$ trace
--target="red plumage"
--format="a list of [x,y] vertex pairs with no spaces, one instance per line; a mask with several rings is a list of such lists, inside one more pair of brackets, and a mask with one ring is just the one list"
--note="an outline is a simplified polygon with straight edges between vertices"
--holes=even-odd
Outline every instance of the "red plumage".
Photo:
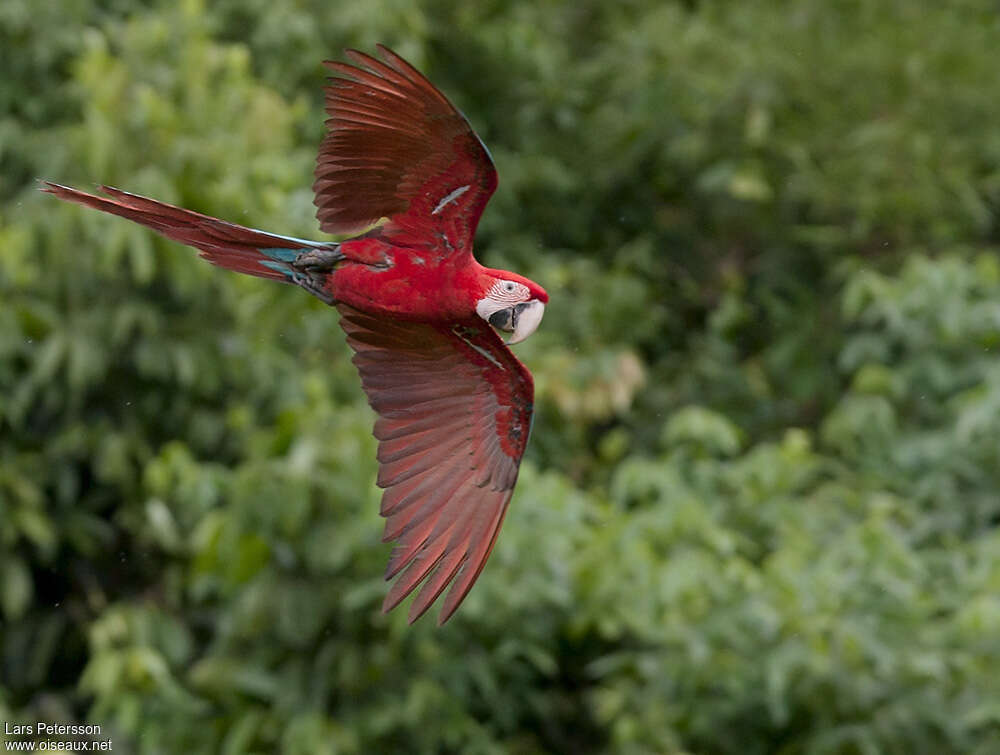
[[328,132],[319,152],[314,188],[321,227],[331,233],[367,233],[343,242],[319,243],[257,231],[105,186],[105,198],[47,182],[42,188],[60,198],[140,222],[167,237],[198,248],[209,262],[240,272],[296,284],[337,307],[364,389],[378,417],[375,426],[386,540],[397,541],[385,577],[396,579],[382,606],[388,611],[422,584],[409,612],[413,622],[451,585],[439,618],[442,623],[453,614],[479,576],[495,542],[514,488],[531,426],[533,387],[531,375],[497,335],[494,327],[513,333],[512,343],[524,339],[539,325],[548,296],[540,286],[514,273],[484,268],[472,257],[472,239],[482,211],[497,185],[496,173],[487,151],[464,118],[430,82],[399,56],[379,45],[380,60],[354,50],[346,53],[353,63],[325,62],[335,74],[325,91]]
[[260,249],[277,249],[300,250],[329,246],[324,244],[270,234],[248,228],[108,186],[102,186],[98,189],[108,196],[102,197],[50,182],[43,182],[43,190],[60,198],[127,218],[153,229],[168,238],[199,249],[202,257],[215,264],[232,270],[260,277],[290,282],[287,275],[259,263],[273,259],[262,253]]
[[355,65],[329,61],[323,64],[341,76],[332,78],[326,89],[327,126],[330,130],[321,145],[313,188],[322,230],[333,233],[359,232],[384,217],[390,220],[386,235],[401,237],[444,254],[453,251],[471,252],[472,238],[481,213],[497,185],[497,174],[487,151],[464,118],[438,90],[412,66],[385,47],[378,46],[384,62],[357,51],[346,51]]
[[[379,485],[385,489],[380,513],[387,518],[385,539],[398,541],[386,572],[389,579],[407,567],[386,598],[385,609],[391,609],[443,560],[434,578],[426,582],[411,609],[411,620],[419,616],[446,586],[451,570],[465,566],[463,577],[455,581],[440,617],[445,621],[464,597],[489,554],[516,482],[518,465],[526,444],[532,408],[533,384],[530,374],[487,324],[477,318],[455,323],[391,322],[340,305],[341,321],[371,405],[379,415],[375,428],[380,466]],[[496,430],[502,424],[520,429],[505,439],[513,445],[506,449]]]

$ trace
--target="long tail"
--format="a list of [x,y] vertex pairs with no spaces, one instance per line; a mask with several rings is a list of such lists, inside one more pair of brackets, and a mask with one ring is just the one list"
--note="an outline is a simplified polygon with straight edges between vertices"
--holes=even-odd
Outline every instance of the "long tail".
[[292,264],[303,250],[335,250],[338,244],[317,242],[261,232],[108,186],[100,186],[99,190],[108,196],[98,196],[44,180],[42,190],[62,199],[124,217],[151,228],[165,237],[199,249],[202,257],[221,267],[259,277],[301,284],[301,274]]

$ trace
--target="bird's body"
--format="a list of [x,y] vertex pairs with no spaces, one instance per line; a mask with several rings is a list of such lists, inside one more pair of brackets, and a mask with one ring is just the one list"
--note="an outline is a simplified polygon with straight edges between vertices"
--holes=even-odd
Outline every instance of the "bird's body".
[[354,64],[326,62],[336,74],[327,88],[328,133],[319,152],[314,189],[322,229],[330,233],[355,236],[344,241],[314,242],[250,229],[113,188],[101,187],[104,197],[47,182],[42,188],[58,197],[137,221],[176,241],[196,247],[212,263],[231,270],[297,285],[337,308],[369,401],[378,415],[374,433],[379,442],[379,486],[385,489],[380,512],[387,518],[384,539],[398,542],[387,569],[387,580],[399,575],[383,605],[387,611],[424,583],[409,612],[412,622],[451,584],[439,620],[450,618],[480,573],[496,539],[511,496],[531,428],[533,379],[493,329],[512,332],[511,344],[527,338],[539,324],[548,298],[542,287],[517,274],[483,267],[472,257],[472,239],[481,214],[498,181],[490,156],[461,114],[417,70],[380,45],[380,60],[356,51],[347,51]]

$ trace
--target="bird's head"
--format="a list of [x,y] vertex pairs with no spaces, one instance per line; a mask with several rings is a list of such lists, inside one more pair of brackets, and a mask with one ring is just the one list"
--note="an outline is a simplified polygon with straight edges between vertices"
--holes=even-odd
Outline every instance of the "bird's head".
[[490,270],[484,277],[484,292],[475,305],[477,314],[497,330],[512,333],[511,337],[505,342],[509,345],[518,343],[529,337],[537,328],[543,318],[545,305],[548,301],[548,296],[544,289],[528,279],[509,271]]

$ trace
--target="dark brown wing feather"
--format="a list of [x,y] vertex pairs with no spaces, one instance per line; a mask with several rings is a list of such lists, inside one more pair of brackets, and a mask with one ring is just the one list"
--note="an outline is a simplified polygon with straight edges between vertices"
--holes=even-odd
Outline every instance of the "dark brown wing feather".
[[387,568],[386,579],[399,575],[385,599],[383,610],[390,610],[424,582],[408,614],[411,622],[418,619],[451,582],[439,619],[441,624],[452,615],[479,575],[493,547],[511,497],[529,434],[534,386],[529,372],[484,322],[470,322],[449,326],[383,320],[340,305],[341,318],[368,400],[378,415],[374,432],[379,441],[379,486],[385,489],[380,512],[387,520],[383,539],[398,541]]
[[481,214],[497,183],[496,171],[487,151],[460,112],[415,68],[384,46],[377,46],[381,60],[351,49],[345,53],[354,63],[324,62],[336,74],[325,89],[328,133],[319,150],[314,187],[317,212],[323,231],[340,234],[356,233],[387,217],[390,221],[387,233],[407,236],[407,242],[443,247],[443,252],[468,251]]

